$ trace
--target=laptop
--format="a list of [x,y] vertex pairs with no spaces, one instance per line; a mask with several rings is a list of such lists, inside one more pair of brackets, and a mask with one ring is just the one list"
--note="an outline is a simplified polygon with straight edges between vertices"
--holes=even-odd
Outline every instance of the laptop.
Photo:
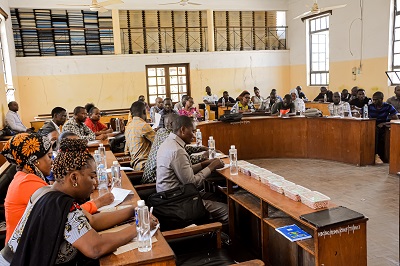
[[304,220],[313,225],[319,228],[330,226],[341,223],[359,219],[364,218],[363,214],[357,212],[342,206],[332,208],[307,214],[301,215],[300,219]]

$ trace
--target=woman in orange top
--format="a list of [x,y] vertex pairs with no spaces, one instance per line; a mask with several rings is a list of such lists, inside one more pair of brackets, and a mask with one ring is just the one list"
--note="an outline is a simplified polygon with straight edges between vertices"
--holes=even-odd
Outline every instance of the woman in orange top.
[[[48,185],[45,180],[45,176],[50,175],[52,160],[52,155],[51,142],[47,137],[43,137],[37,134],[22,133],[14,136],[6,143],[1,154],[11,163],[17,165],[17,172],[8,189],[4,204],[5,208],[6,226],[6,243],[7,243],[24,212],[31,196],[37,189]],[[91,201],[81,205],[84,209],[91,213],[97,212],[97,208],[112,202],[114,198],[109,196],[102,199],[98,198],[95,202]]]

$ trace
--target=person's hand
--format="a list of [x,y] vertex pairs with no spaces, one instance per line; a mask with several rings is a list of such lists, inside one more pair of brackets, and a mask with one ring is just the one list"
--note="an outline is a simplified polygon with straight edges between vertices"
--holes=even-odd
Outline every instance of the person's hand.
[[97,136],[96,139],[99,140],[103,140],[107,139],[108,135],[107,137],[107,134],[101,134]]
[[208,150],[204,152],[203,153],[201,156],[201,157],[203,160],[207,160],[209,157],[209,151]]
[[215,158],[216,159],[212,159],[211,162],[208,167],[213,171],[217,169],[223,168],[225,164],[224,163],[221,159]]
[[110,192],[107,193],[99,197],[95,200],[94,201],[97,207],[98,208],[111,204],[114,200],[114,195]]
[[151,230],[155,229],[156,227],[159,223],[158,219],[150,213],[150,222]]

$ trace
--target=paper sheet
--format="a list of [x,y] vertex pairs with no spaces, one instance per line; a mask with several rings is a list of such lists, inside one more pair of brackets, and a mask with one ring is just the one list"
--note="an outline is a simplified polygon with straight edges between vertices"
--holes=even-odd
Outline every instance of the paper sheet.
[[101,143],[101,141],[99,140],[94,140],[92,141],[88,141],[87,145],[93,145]]
[[154,123],[152,127],[154,129],[158,127],[161,119],[161,115],[159,113],[155,113],[155,121],[153,121]]
[[[123,171],[134,171],[134,169],[130,167],[120,167],[120,170]],[[107,173],[111,173],[111,168],[107,168],[106,171]]]
[[[115,251],[113,253],[116,255],[118,255],[129,251],[134,249],[138,248],[138,243],[135,237],[132,241],[127,244],[120,247]],[[110,229],[99,232],[99,234],[110,233],[117,232],[126,228],[130,226],[129,224],[125,224],[123,225],[111,228]],[[154,236],[157,230],[159,229],[160,225],[158,224],[155,229],[151,230],[150,233],[152,237],[151,242],[153,243],[157,242],[157,240],[155,236]]]
[[101,211],[106,210],[110,208],[112,208],[123,202],[127,195],[131,194],[131,190],[129,190],[118,188],[113,188],[111,191],[111,192],[114,196],[114,201],[110,204],[97,209],[101,212]]

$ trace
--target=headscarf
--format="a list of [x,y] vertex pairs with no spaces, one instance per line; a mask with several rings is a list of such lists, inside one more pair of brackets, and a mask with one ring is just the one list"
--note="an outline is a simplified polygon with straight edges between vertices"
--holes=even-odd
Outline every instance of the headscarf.
[[47,154],[51,147],[51,143],[49,139],[45,136],[41,136],[35,133],[21,133],[12,137],[6,144],[3,149],[1,153],[7,160],[9,162],[16,165],[18,170],[22,170],[24,167],[28,172],[36,175],[44,180],[46,180],[42,172],[37,168],[35,164],[37,160],[41,158]]
[[81,139],[71,139],[65,138],[60,141],[60,145],[58,154],[54,161],[53,166],[53,172],[55,179],[59,181],[64,179],[63,178],[67,175],[68,171],[81,170],[82,166],[87,165],[88,159],[93,158],[89,151],[87,147],[87,140]]
[[290,89],[290,94],[295,93],[296,94],[296,98],[299,98],[299,95],[297,89],[292,89],[291,91]]

